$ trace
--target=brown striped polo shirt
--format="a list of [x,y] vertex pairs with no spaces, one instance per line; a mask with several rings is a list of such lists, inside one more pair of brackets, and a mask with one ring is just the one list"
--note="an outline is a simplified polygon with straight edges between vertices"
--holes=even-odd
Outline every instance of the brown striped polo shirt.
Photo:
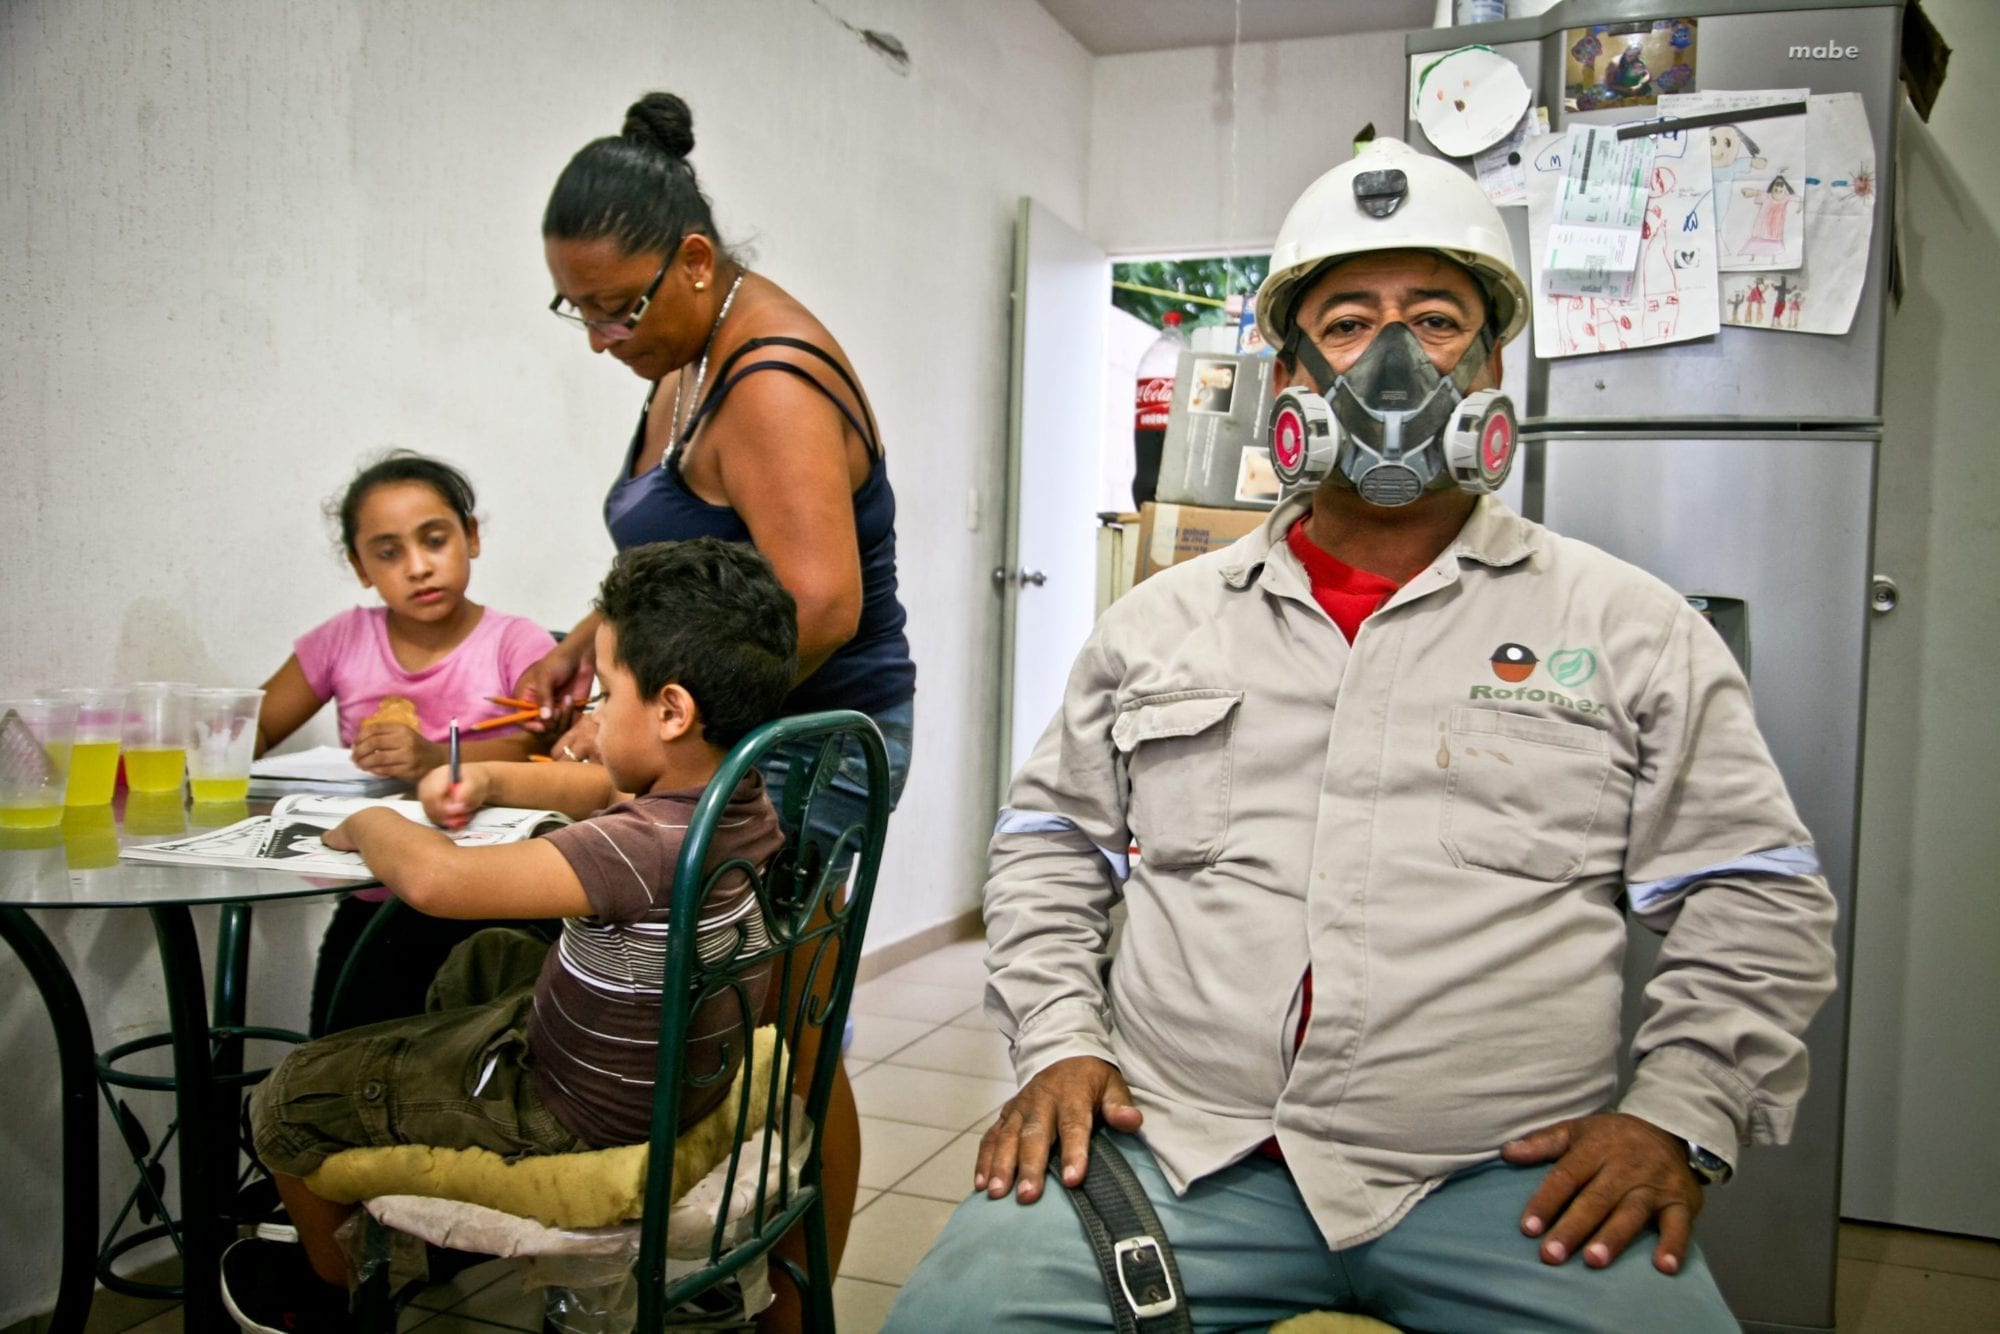
[[[564,918],[561,939],[549,953],[536,985],[533,1017],[528,1030],[529,1056],[537,1093],[562,1125],[598,1148],[644,1142],[650,1131],[668,932],[673,872],[701,787],[640,796],[545,836],[570,862],[593,908],[592,916]],[[751,772],[732,795],[709,851],[708,868],[739,858],[761,866],[782,846],[782,835],[760,774]],[[697,927],[699,956],[710,961],[767,947],[766,924],[746,878],[739,873],[718,884],[705,901]],[[686,1069],[691,1075],[709,1072],[725,1059],[733,1063],[743,1050],[735,1000],[725,994],[699,1006],[690,1029]],[[680,1110],[683,1126],[705,1113],[728,1089],[727,1079],[689,1093]],[[768,965],[753,979],[749,1001],[761,1010]]]

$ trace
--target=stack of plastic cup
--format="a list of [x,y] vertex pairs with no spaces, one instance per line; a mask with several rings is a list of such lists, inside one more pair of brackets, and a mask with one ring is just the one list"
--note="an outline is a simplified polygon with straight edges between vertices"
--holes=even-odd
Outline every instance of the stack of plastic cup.
[[188,695],[194,688],[187,683],[145,682],[128,687],[123,738],[124,763],[127,785],[132,792],[179,794],[186,765],[186,747],[189,730]]
[[105,688],[68,688],[37,692],[46,697],[66,701],[76,706],[76,723],[65,805],[72,808],[107,806],[113,797],[125,720],[126,687]]
[[44,697],[0,701],[0,829],[23,830],[53,829],[61,824],[76,718],[76,705],[68,701]]

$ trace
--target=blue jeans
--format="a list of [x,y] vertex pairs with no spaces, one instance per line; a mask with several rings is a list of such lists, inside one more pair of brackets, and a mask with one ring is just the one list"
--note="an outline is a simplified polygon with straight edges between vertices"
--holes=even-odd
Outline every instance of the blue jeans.
[[[1701,1253],[1691,1248],[1675,1277],[1652,1267],[1653,1233],[1643,1233],[1609,1267],[1593,1271],[1574,1259],[1559,1267],[1540,1262],[1537,1241],[1520,1234],[1517,1220],[1548,1169],[1489,1162],[1453,1175],[1426,1197],[1383,1237],[1339,1252],[1329,1252],[1286,1167],[1254,1156],[1194,1183],[1185,1197],[1176,1198],[1139,1138],[1119,1139],[1171,1242],[1197,1330],[1256,1329],[1307,1310],[1350,1311],[1371,1315],[1409,1331],[1615,1331],[1630,1334],[1737,1330]],[[1110,1327],[1108,1297],[1076,1212],[1053,1176],[1043,1197],[1032,1205],[976,1194],[964,1201],[899,1295],[884,1326],[887,1332],[1100,1330]]]
[[[842,750],[839,766],[830,786],[819,794],[812,807],[811,830],[830,841],[844,829],[866,817],[866,766],[861,756],[851,748]],[[899,802],[909,770],[913,737],[913,701],[907,701],[871,716],[882,735],[890,771],[890,804],[892,811]],[[760,765],[772,804],[782,809],[783,792],[792,764],[809,757],[818,747],[800,744],[777,747]],[[849,1014],[844,1027],[842,1047],[845,1051],[854,1034],[855,1018]]]
[[[842,752],[840,765],[831,785],[814,803],[812,829],[830,838],[849,825],[862,819],[866,812],[866,767],[860,755],[851,748]],[[890,802],[892,811],[898,803],[909,771],[913,734],[913,701],[907,701],[871,716],[883,736],[891,777]],[[782,808],[783,790],[792,765],[816,752],[817,744],[783,746],[773,750],[760,766],[773,805]]]

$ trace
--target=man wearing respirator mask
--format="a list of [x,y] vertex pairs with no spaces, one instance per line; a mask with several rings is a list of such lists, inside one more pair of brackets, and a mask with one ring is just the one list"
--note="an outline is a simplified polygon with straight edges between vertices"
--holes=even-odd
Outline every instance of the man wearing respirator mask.
[[[1358,1311],[1419,1329],[1735,1329],[1690,1232],[1705,1186],[1726,1179],[1744,1143],[1784,1141],[1808,1076],[1801,1033],[1832,987],[1831,894],[1753,720],[1747,688],[1726,646],[1676,592],[1635,568],[1520,518],[1497,499],[1515,444],[1499,349],[1526,326],[1529,300],[1498,212],[1459,168],[1381,139],[1309,187],[1284,220],[1257,306],[1262,335],[1279,350],[1270,447],[1288,494],[1261,528],[1223,551],[1159,572],[1106,612],[1078,659],[1062,710],[1013,784],[990,849],[987,1009],[1010,1039],[1021,1088],[982,1140],[973,1189],[897,1301],[890,1329],[1102,1326],[1107,1307],[1140,1329],[1266,1324],[1303,1309]],[[1126,1160],[1156,1218],[1101,1264],[1057,1186],[1080,1187],[1110,1152]],[[1630,912],[1666,936],[1633,1051],[1637,1074],[1618,1087],[1623,897]],[[1114,958],[1108,912],[1122,898],[1128,917]]]

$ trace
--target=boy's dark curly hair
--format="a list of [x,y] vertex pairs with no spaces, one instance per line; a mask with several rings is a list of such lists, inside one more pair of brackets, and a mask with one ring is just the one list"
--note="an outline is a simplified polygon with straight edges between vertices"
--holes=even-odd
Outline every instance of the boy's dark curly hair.
[[603,583],[595,604],[616,633],[619,665],[631,672],[642,695],[651,700],[668,684],[679,683],[693,698],[701,716],[704,740],[724,748],[777,715],[792,686],[796,668],[797,616],[795,600],[779,582],[768,560],[749,545],[706,538],[649,544],[621,552]]

